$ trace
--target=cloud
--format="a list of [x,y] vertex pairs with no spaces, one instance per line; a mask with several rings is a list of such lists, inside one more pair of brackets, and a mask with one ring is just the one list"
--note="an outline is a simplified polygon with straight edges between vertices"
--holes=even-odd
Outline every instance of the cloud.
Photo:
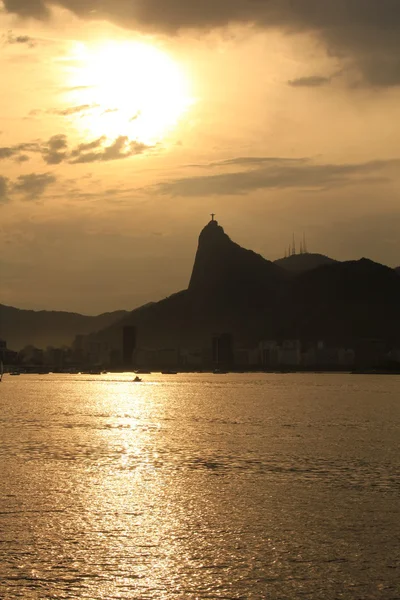
[[37,198],[42,195],[51,184],[55,183],[56,177],[49,173],[44,173],[40,174],[34,173],[19,176],[13,186],[13,192],[21,194],[27,199],[32,200]]
[[45,163],[49,165],[55,165],[65,162],[72,164],[100,162],[118,160],[141,154],[152,147],[135,140],[131,140],[126,136],[120,136],[113,141],[110,145],[106,145],[106,137],[102,136],[90,142],[81,143],[71,150],[69,150],[68,138],[65,134],[56,134],[45,142],[39,140],[32,142],[22,143],[12,146],[8,146],[0,147],[0,160],[13,159],[18,162],[24,162],[29,160],[29,153],[40,154]]
[[332,79],[331,77],[327,77],[316,75],[304,77],[294,79],[288,81],[288,84],[293,87],[320,87],[326,85],[330,83]]
[[110,146],[101,146],[104,138],[100,138],[89,144],[80,144],[76,149],[71,152],[71,158],[69,162],[73,164],[118,160],[142,153],[151,147],[137,141],[130,141],[127,136],[119,136]]
[[0,203],[4,203],[8,202],[8,180],[5,176],[0,176]]
[[208,29],[224,26],[234,23],[251,24],[265,29],[278,28],[288,33],[309,33],[321,39],[329,52],[341,58],[356,63],[368,83],[377,86],[392,86],[400,84],[400,2],[396,0],[206,0],[200,2],[191,2],[184,0],[86,0],[4,0],[5,9],[10,12],[38,18],[47,18],[50,6],[61,5],[83,18],[107,19],[126,27],[175,33],[185,28]]
[[9,12],[17,14],[22,17],[33,17],[39,19],[45,19],[49,17],[49,12],[46,1],[41,0],[3,0],[5,10]]
[[67,151],[68,145],[67,140],[67,136],[63,134],[59,134],[51,137],[47,143],[41,147],[41,152],[43,159],[46,163],[50,165],[54,164],[58,164],[65,160],[67,156]]
[[210,163],[198,164],[186,165],[190,167],[209,168],[231,166],[244,166],[261,165],[266,163],[271,164],[280,164],[293,163],[298,164],[301,162],[306,162],[310,159],[302,158],[296,158],[296,159],[277,157],[253,157],[237,157],[220,161],[215,161]]
[[14,35],[12,31],[9,31],[7,34],[2,36],[3,42],[3,43],[7,44],[12,45],[18,44],[27,45],[31,48],[35,46],[36,44],[35,40],[31,37],[27,35]]
[[[386,180],[381,174],[386,168],[400,166],[400,160],[377,161],[355,164],[315,164],[309,159],[304,158],[296,159],[267,159],[257,158],[258,163],[265,161],[264,165],[254,169],[229,173],[225,173],[178,178],[163,182],[148,189],[153,193],[175,196],[183,196],[232,195],[243,194],[262,189],[286,189],[290,188],[309,189],[324,189],[335,188],[358,183],[367,183]],[[239,164],[246,164],[244,158],[221,162],[220,165]]]
[[49,112],[47,113],[63,116],[68,116],[76,114],[83,112],[85,112],[94,108],[98,108],[100,106],[97,104],[86,104],[72,107],[68,107],[64,109],[52,109],[46,112]]
[[37,142],[29,142],[27,143],[23,143],[7,147],[0,147],[0,160],[4,160],[14,158],[17,162],[22,162],[30,159],[23,152],[37,152],[41,149]]

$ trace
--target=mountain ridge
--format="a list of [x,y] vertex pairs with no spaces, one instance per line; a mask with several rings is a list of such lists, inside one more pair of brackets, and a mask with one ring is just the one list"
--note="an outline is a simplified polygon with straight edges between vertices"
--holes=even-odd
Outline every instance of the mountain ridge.
[[65,311],[27,310],[0,304],[0,338],[5,340],[9,348],[13,350],[19,350],[28,344],[39,347],[71,345],[76,335],[85,335],[102,329],[114,321],[124,317],[129,312],[123,310],[103,313],[93,316],[83,315],[78,313]]
[[400,327],[397,307],[400,303],[400,268],[392,269],[368,259],[341,262],[319,254],[300,254],[272,262],[233,241],[213,218],[201,231],[188,287],[158,302],[149,303],[130,311],[116,311],[92,317],[61,311],[28,311],[0,305],[0,337],[6,339],[10,348],[17,349],[29,343],[40,347],[70,345],[76,335],[86,335],[91,342],[101,341],[115,349],[121,348],[121,330],[124,325],[135,325],[138,333],[138,345],[145,347],[208,346],[213,333],[228,331],[242,344],[252,344],[262,339],[303,337],[350,340],[356,335],[393,337],[400,340]]

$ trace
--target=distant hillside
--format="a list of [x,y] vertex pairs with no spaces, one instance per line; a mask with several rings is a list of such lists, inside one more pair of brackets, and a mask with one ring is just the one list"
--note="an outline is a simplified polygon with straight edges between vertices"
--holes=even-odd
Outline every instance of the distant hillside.
[[296,273],[300,273],[308,271],[324,265],[336,263],[337,261],[324,255],[316,253],[306,253],[304,254],[299,254],[276,260],[274,263],[288,271]]
[[303,339],[322,339],[328,341],[352,344],[356,339],[371,338],[400,342],[400,280],[393,269],[364,258],[360,260],[331,264],[303,273],[294,280],[283,326],[283,333]]
[[400,275],[400,266],[396,268],[395,267],[395,271]]
[[57,311],[40,311],[24,310],[0,304],[0,338],[6,340],[8,347],[13,350],[18,350],[27,345],[33,345],[40,348],[51,346],[59,347],[63,345],[70,345],[77,334],[88,334],[103,329],[127,315],[127,311],[118,311],[110,313],[105,313],[98,316],[85,316],[80,314]]

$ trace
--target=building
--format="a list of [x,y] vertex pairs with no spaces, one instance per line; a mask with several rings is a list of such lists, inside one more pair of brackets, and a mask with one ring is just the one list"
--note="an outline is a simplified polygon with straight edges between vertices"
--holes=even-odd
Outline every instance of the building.
[[136,327],[132,326],[124,326],[122,330],[122,361],[124,367],[129,367],[133,365],[134,351],[136,347]]
[[267,340],[259,342],[259,346],[260,362],[262,367],[265,369],[271,369],[275,368],[279,366],[280,354],[280,350],[278,345],[275,340]]
[[298,367],[301,363],[301,342],[298,340],[284,340],[280,348],[279,355],[279,362],[280,366],[287,367]]
[[214,335],[212,339],[212,362],[214,367],[217,368],[230,369],[233,365],[234,354],[233,356],[233,341],[232,334],[228,333],[223,333],[219,335],[218,334]]

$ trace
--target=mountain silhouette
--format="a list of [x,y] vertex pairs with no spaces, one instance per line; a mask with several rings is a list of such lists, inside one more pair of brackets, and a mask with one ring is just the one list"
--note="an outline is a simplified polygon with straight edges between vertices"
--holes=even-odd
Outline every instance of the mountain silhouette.
[[316,253],[305,253],[303,254],[297,254],[282,258],[274,261],[274,264],[290,272],[299,273],[305,272],[327,264],[332,264],[338,261],[324,255]]
[[88,334],[102,329],[129,313],[125,311],[117,311],[109,313],[104,313],[98,316],[86,316],[74,313],[59,311],[37,311],[20,309],[0,304],[0,338],[6,340],[9,348],[13,350],[19,350],[29,344],[41,348],[49,346],[60,347],[64,345],[71,345],[76,335],[81,334]]
[[274,263],[232,241],[217,221],[212,220],[201,231],[188,288],[160,301],[140,307],[128,313],[111,313],[94,317],[85,317],[68,313],[36,313],[1,307],[0,337],[10,340],[9,346],[21,347],[29,342],[39,346],[69,344],[76,333],[89,334],[86,343],[100,345],[116,352],[121,350],[123,326],[135,326],[137,330],[137,346],[143,348],[210,348],[212,336],[217,333],[228,332],[232,334],[236,342],[245,346],[253,345],[263,339],[297,339],[314,341],[321,340],[338,344],[351,345],[360,339],[373,338],[400,343],[400,279],[397,271],[367,259],[356,261],[338,262],[322,255],[297,255]]
[[261,256],[240,246],[232,241],[214,219],[206,225],[200,234],[196,255],[188,288],[148,307],[143,307],[135,310],[119,322],[112,325],[95,337],[114,346],[120,345],[122,326],[133,325],[137,327],[139,345],[152,347],[190,346],[188,347],[209,345],[211,336],[216,332],[229,331],[247,343],[253,340],[259,335],[275,335],[275,315],[283,298],[289,282],[286,272]]
[[[138,347],[209,347],[213,333],[226,331],[232,333],[237,342],[245,345],[254,344],[263,339],[297,338],[316,341],[320,339],[341,344],[354,344],[355,340],[374,337],[389,340],[400,340],[400,280],[394,270],[366,259],[341,263],[320,255],[311,255],[312,260],[302,262],[306,269],[288,270],[233,242],[216,221],[210,221],[200,233],[198,246],[188,288],[147,308],[135,310],[120,322],[112,325],[100,335],[104,341],[113,342],[116,348],[120,342],[122,325],[136,325],[138,334]],[[320,266],[311,267],[313,261],[326,263]],[[301,259],[305,254],[290,259]]]
[[357,261],[338,262],[320,267],[302,274],[293,281],[290,300],[287,305],[287,317],[283,329],[285,334],[304,339],[321,339],[332,342],[354,344],[356,340],[370,338],[392,341],[400,341],[400,280],[394,270],[365,258]]

